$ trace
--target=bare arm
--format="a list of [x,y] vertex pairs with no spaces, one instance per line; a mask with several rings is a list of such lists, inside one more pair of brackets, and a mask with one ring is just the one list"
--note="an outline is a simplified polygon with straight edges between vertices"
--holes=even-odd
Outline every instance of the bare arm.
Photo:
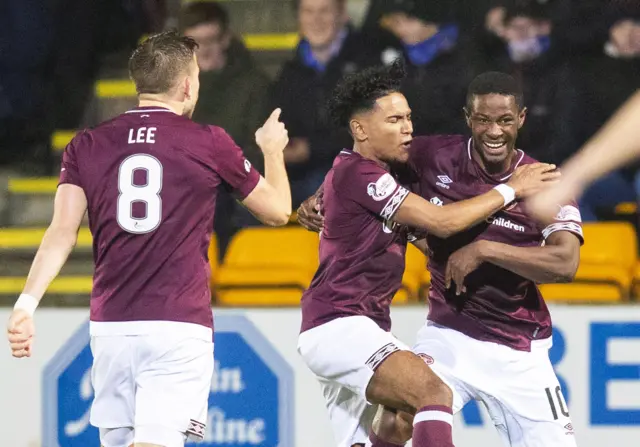
[[563,183],[578,183],[582,185],[586,185],[606,174],[623,166],[634,159],[640,157],[640,141],[638,137],[638,126],[640,126],[640,90],[620,108],[598,132],[586,143],[584,147],[563,166]]
[[435,205],[411,192],[401,205],[393,218],[394,222],[423,229],[441,238],[447,238],[479,223],[505,206],[505,197],[494,189],[486,193],[471,199],[442,206]]
[[265,177],[260,179],[256,187],[242,202],[260,221],[268,225],[278,226],[288,223],[292,211],[291,192],[284,161],[283,151],[288,142],[288,135],[283,123],[279,122],[280,109],[276,109],[261,128],[256,133],[256,141],[263,152],[265,165]]
[[518,247],[495,242],[484,241],[480,250],[480,256],[485,261],[496,265],[538,283],[556,283],[571,282],[574,278],[578,267],[580,256],[580,242],[574,234],[566,231],[558,231],[548,237],[544,246],[530,247]]
[[58,188],[55,198],[54,212],[52,221],[44,235],[31,267],[23,292],[28,295],[40,300],[53,280],[57,276],[75,245],[77,241],[78,231],[87,208],[87,201],[83,190],[79,186],[68,184],[62,184]]
[[[526,197],[542,188],[548,187],[549,183],[559,178],[559,173],[555,171],[555,165],[539,163],[533,163],[517,168],[506,185],[500,185],[486,193],[470,199],[442,206],[435,205],[414,194],[410,193],[397,211],[393,220],[399,223],[423,229],[441,238],[445,238],[469,228],[477,224],[501,209],[504,205],[518,198]],[[511,195],[507,196],[505,189],[511,191]]]
[[458,250],[449,257],[445,273],[445,284],[448,289],[455,282],[457,295],[465,291],[464,281],[467,275],[474,271],[484,262],[491,263],[538,283],[548,283],[569,282],[573,280],[579,264],[579,256],[580,242],[574,234],[566,231],[557,231],[548,237],[544,246],[528,247],[518,247],[496,242],[481,240],[465,246]]
[[[282,226],[288,223],[291,213],[291,204],[290,191],[288,199],[283,198],[279,190],[275,187],[266,179],[261,177],[254,190],[241,202],[256,218],[266,225],[275,226]],[[265,158],[265,169],[268,173],[268,165]],[[285,171],[285,180],[288,190],[288,182]]]
[[572,199],[578,199],[592,182],[640,157],[640,141],[637,135],[638,127],[640,123],[640,91],[633,95],[581,149],[562,166],[562,180],[554,187],[540,193],[529,199],[527,205],[530,214],[543,221],[552,218],[557,208],[557,204],[564,203]]

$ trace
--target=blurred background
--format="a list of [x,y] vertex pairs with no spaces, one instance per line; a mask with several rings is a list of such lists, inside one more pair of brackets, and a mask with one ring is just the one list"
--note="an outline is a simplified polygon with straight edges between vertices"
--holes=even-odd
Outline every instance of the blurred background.
[[[477,74],[491,69],[512,73],[522,85],[529,113],[517,145],[540,161],[561,163],[582,145],[640,85],[640,0],[228,0],[224,1],[136,0],[4,0],[0,2],[0,303],[8,310],[21,290],[30,264],[52,212],[62,151],[78,129],[92,126],[136,106],[135,88],[127,76],[127,58],[137,43],[147,35],[174,27],[198,40],[202,90],[193,120],[226,128],[254,165],[261,170],[261,156],[252,136],[273,108],[281,106],[291,141],[285,155],[295,207],[318,188],[339,149],[349,145],[349,136],[326,121],[324,103],[342,76],[375,64],[388,64],[403,55],[410,70],[403,89],[413,109],[415,134],[466,133],[462,110],[468,82]],[[640,337],[640,315],[634,303],[640,296],[640,267],[637,242],[638,166],[630,166],[595,183],[579,202],[586,229],[581,265],[575,283],[542,286],[544,297],[562,313],[587,306],[585,324],[594,324],[589,317],[612,311],[612,320],[622,319],[617,310],[632,317],[630,337]],[[291,307],[294,311],[317,266],[318,236],[299,227],[294,216],[289,227],[266,230],[224,192],[217,206],[215,236],[210,249],[214,305],[223,307],[272,308]],[[75,252],[43,302],[42,307],[87,309],[92,273],[91,234],[83,227]],[[396,307],[426,301],[429,279],[423,256],[410,247],[403,287],[394,301]],[[610,424],[632,426],[636,431],[616,445],[637,445],[640,438],[640,386],[619,392],[637,403],[634,411],[606,419]],[[629,373],[630,380],[640,380],[640,365]],[[588,370],[591,362],[570,367]],[[601,397],[590,404],[608,405]]]

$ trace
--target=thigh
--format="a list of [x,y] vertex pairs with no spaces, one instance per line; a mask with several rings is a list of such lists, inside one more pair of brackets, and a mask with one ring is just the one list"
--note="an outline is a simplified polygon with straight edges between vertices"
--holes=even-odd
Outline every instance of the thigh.
[[465,381],[465,374],[472,368],[466,361],[468,356],[465,352],[465,347],[462,340],[452,340],[448,335],[449,329],[442,328],[427,321],[418,333],[416,341],[412,349],[451,390],[453,397],[452,409],[454,414],[458,413],[470,401],[477,397],[472,386]]
[[[154,443],[162,445],[173,446],[182,435],[200,439],[204,437],[207,419],[208,401],[213,371],[213,342],[195,338],[181,338],[154,336],[140,337],[138,349],[138,368],[136,372],[136,383],[137,387],[135,421],[136,441]],[[161,437],[169,439],[165,444],[162,439],[141,439],[141,433],[167,433]]]
[[342,386],[332,381],[321,379],[319,380],[324,397],[329,417],[336,442],[337,447],[350,447],[356,444],[364,444],[367,442],[377,407],[368,403],[365,398]]
[[501,386],[483,398],[491,416],[506,445],[512,447],[544,447],[548,446],[575,447],[576,443],[569,411],[558,381],[545,349],[522,354],[520,365],[514,364],[517,372],[509,373],[510,367],[505,365],[502,373],[496,372]]
[[134,352],[130,337],[120,336],[98,336],[91,338],[90,346],[94,360],[91,371],[91,382],[94,392],[94,398],[90,412],[89,420],[92,425],[102,429],[111,429],[129,427],[133,427],[134,423],[135,395],[135,382],[131,365]]
[[390,333],[383,330],[369,318],[360,316],[355,316],[336,319],[300,334],[298,345],[298,351],[307,366],[319,379],[331,381],[348,389],[365,399],[367,387],[374,373],[389,355],[400,350],[408,350],[408,347],[398,340]]

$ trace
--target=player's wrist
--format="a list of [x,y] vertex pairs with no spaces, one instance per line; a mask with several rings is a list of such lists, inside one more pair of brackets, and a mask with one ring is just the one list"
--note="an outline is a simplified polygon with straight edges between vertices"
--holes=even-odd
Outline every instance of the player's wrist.
[[495,185],[494,190],[495,190],[502,195],[504,202],[504,206],[506,206],[515,200],[517,196],[516,191],[513,187],[507,184],[500,184],[496,186]]
[[28,294],[23,293],[19,297],[14,306],[14,310],[22,310],[26,312],[31,316],[33,315],[35,311],[39,304],[39,299],[36,298]]

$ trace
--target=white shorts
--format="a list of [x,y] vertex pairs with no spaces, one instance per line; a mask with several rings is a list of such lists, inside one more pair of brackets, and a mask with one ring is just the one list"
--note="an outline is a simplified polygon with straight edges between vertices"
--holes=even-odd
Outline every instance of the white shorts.
[[548,355],[551,339],[533,341],[530,352],[518,351],[496,343],[479,341],[454,330],[428,322],[419,331],[416,344],[413,349],[415,353],[422,356],[436,374],[453,390],[453,413],[460,411],[465,404],[473,399],[483,401],[499,433],[504,445],[510,447],[576,447],[576,442],[567,406]]
[[91,337],[91,348],[94,359],[91,375],[95,395],[89,422],[100,429],[101,443],[106,447],[125,447],[134,442],[145,442],[171,447],[182,447],[187,437],[199,438],[204,435],[213,368],[213,344],[211,340],[173,333],[156,333],[147,335],[103,335]]
[[397,339],[390,333],[383,330],[370,318],[362,316],[350,316],[336,319],[299,334],[298,351],[309,368],[319,380],[326,403],[338,447],[350,447],[354,444],[366,443],[377,406],[366,402],[366,389],[377,367],[392,353],[401,350],[409,350],[408,346]]

